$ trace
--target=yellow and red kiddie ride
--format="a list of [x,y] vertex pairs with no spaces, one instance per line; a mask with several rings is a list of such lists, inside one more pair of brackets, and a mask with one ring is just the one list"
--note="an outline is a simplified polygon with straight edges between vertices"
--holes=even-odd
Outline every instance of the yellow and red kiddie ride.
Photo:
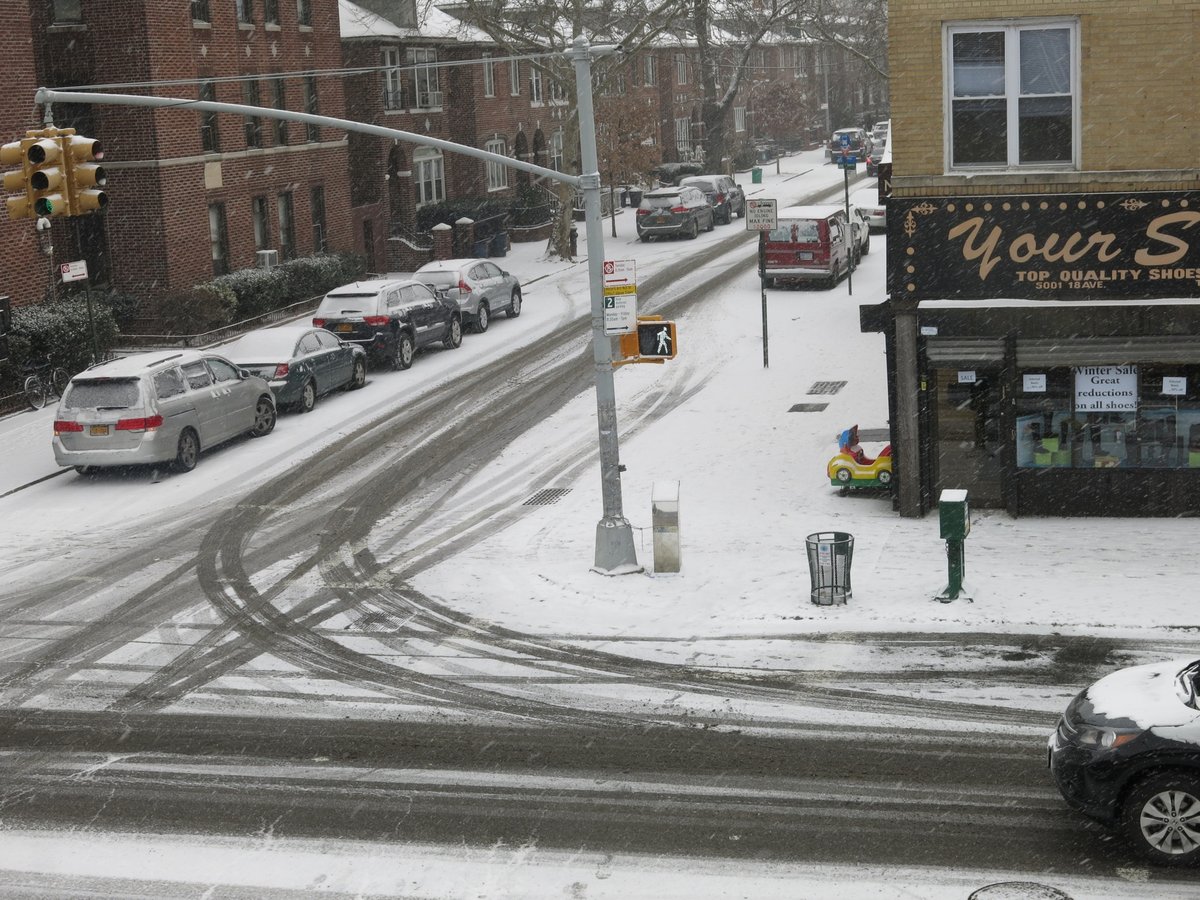
[[838,434],[839,453],[830,460],[827,466],[827,473],[832,485],[844,488],[890,488],[892,483],[893,463],[890,443],[885,446],[876,458],[868,458],[858,443],[858,426],[854,425]]

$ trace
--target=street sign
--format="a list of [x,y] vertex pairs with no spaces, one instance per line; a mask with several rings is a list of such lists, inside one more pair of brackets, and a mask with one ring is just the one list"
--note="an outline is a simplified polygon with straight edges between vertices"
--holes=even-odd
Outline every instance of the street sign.
[[747,199],[745,219],[747,231],[771,231],[777,227],[777,201],[773,199]]
[[627,284],[636,285],[635,260],[627,259],[625,260],[605,260],[602,267],[603,277],[604,286]]
[[839,136],[841,146],[844,148],[848,148],[850,145],[851,135],[848,133],[844,133]]
[[636,293],[608,294],[608,287],[602,301],[604,320],[604,333],[609,336],[634,333],[637,328],[637,300]]
[[83,280],[87,280],[88,276],[87,265],[85,260],[79,260],[59,265],[62,281],[66,283]]
[[852,169],[856,168],[858,161],[857,157],[852,155],[844,155],[839,158],[839,167],[845,169]]

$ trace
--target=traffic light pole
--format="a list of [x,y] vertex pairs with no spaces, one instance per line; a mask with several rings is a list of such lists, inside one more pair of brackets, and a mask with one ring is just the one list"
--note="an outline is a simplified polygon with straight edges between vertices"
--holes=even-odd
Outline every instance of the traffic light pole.
[[597,526],[593,571],[608,575],[639,572],[631,526],[623,516],[615,396],[610,339],[603,331],[603,232],[590,65],[593,57],[615,51],[612,45],[591,46],[584,37],[576,37],[565,54],[575,66],[583,175],[575,176],[499,154],[416,133],[343,119],[271,108],[178,98],[37,89],[34,102],[43,105],[46,123],[51,124],[51,103],[96,104],[217,112],[298,122],[403,141],[476,158],[574,186],[582,192],[584,200],[598,423],[603,516]]

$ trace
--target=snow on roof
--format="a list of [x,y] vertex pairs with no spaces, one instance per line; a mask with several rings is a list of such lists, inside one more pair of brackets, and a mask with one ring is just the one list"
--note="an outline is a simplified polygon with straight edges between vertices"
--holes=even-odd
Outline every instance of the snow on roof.
[[417,27],[399,25],[348,0],[339,0],[340,30],[342,39],[367,38],[418,38],[451,40],[462,43],[493,43],[486,34],[439,9],[430,2],[417,2]]

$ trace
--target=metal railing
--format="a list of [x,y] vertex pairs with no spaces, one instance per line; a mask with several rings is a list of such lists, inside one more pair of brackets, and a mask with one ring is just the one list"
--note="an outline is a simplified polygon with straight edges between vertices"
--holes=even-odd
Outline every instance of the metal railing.
[[154,334],[123,334],[120,345],[113,350],[118,355],[128,352],[140,352],[154,349],[191,348],[195,349],[206,348],[225,342],[255,328],[296,318],[316,308],[324,295],[320,294],[265,313],[206,332],[190,335]]

